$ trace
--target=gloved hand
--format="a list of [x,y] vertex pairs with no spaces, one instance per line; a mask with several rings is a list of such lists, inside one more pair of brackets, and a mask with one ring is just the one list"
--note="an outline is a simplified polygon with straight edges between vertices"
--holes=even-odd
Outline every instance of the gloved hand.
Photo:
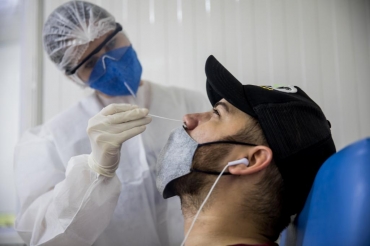
[[148,109],[143,108],[139,108],[135,105],[125,104],[111,104],[104,108],[96,115],[89,120],[87,130],[91,145],[92,151],[88,159],[88,166],[94,171],[102,175],[109,177],[113,177],[120,160],[120,152],[122,143],[131,138],[145,131],[147,124],[151,122],[151,118],[147,117]]

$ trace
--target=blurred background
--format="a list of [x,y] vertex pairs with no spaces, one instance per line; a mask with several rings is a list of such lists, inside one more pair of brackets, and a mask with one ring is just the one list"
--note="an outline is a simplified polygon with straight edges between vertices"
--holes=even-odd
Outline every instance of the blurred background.
[[[370,135],[370,0],[99,0],[92,2],[105,8],[116,17],[117,22],[121,23],[137,52],[143,68],[143,78],[160,84],[183,87],[196,90],[206,94],[204,67],[206,59],[211,53],[223,64],[244,84],[269,85],[297,85],[307,92],[320,106],[332,124],[332,133],[338,150],[355,141]],[[0,244],[10,244],[20,242],[12,228],[17,208],[17,200],[13,180],[13,149],[20,136],[26,129],[41,124],[92,92],[88,89],[82,89],[67,79],[51,62],[43,51],[41,39],[43,22],[54,9],[66,1],[62,0],[0,0],[0,110],[1,114],[0,143]]]

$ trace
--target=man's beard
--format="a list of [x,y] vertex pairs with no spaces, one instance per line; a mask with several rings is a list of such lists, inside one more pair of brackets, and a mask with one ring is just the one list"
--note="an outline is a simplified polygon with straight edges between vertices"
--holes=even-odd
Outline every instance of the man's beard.
[[[192,172],[171,182],[172,189],[180,198],[184,216],[194,215],[201,205],[210,188],[218,176],[204,174],[204,173]],[[204,171],[221,172],[223,167],[228,163],[223,163],[224,158],[233,147],[231,144],[216,144],[214,145],[202,146],[195,152],[192,164],[192,168],[198,169]],[[208,207],[212,202],[211,198],[207,203]]]

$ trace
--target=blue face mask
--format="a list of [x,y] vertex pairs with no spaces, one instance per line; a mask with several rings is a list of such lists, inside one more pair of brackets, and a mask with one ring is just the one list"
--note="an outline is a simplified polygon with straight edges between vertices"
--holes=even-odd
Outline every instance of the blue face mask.
[[90,87],[110,96],[120,96],[136,94],[139,86],[142,72],[142,67],[132,46],[130,45],[107,52],[99,58],[90,75],[88,83]]

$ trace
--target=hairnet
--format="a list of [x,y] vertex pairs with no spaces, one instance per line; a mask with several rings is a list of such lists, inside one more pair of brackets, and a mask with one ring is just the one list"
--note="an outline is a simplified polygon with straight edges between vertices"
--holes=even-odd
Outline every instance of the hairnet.
[[60,6],[52,12],[45,22],[43,30],[43,40],[44,48],[52,61],[57,65],[60,70],[64,71],[68,68],[72,68],[77,65],[79,60],[88,47],[89,43],[90,42],[102,36],[108,32],[115,29],[116,26],[114,17],[104,9],[91,3],[82,1],[70,1]]

